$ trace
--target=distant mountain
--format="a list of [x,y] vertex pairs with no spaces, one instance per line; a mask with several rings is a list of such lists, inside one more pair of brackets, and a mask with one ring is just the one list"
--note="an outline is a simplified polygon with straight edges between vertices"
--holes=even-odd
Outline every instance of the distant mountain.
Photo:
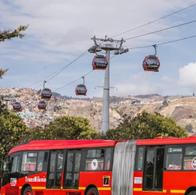
[[[21,104],[23,109],[22,112],[18,113],[23,119],[26,124],[30,127],[44,126],[52,121],[57,117],[64,116],[64,115],[79,116],[85,117],[89,119],[93,127],[100,131],[101,126],[102,116],[102,98],[87,98],[83,99],[74,97],[61,96],[59,93],[54,93],[50,101],[47,101],[47,111],[40,111],[37,106],[39,101],[41,100],[39,91],[34,90],[25,88],[26,89],[18,89],[15,88],[11,89],[0,89],[0,95],[5,97],[9,109],[12,109],[12,101],[19,101]],[[190,134],[196,134],[196,97],[190,96],[162,96],[158,94],[148,94],[146,95],[142,95],[123,97],[118,97],[112,96],[110,99],[110,127],[115,128],[122,120],[124,116],[131,116],[133,117],[145,110],[145,111],[150,112],[157,112],[165,116],[173,118],[180,126],[185,127]]]
[[135,98],[152,98],[157,96],[160,97],[162,96],[158,94],[146,94],[144,95],[136,95]]

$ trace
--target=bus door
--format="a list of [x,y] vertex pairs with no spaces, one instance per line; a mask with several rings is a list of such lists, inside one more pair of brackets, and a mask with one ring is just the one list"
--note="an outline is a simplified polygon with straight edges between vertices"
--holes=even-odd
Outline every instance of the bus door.
[[163,182],[164,156],[164,147],[160,146],[161,147],[147,147],[146,150],[145,156],[144,171],[143,190],[146,191],[162,191],[163,187]]
[[47,179],[47,188],[54,188],[56,189],[61,187],[61,181],[63,172],[64,156],[64,151],[62,150],[54,150],[56,151],[51,151],[50,154],[48,170]]
[[79,176],[81,160],[81,151],[79,150],[68,150],[66,155],[67,157],[65,161],[65,166],[64,183],[64,188],[70,189],[71,188],[78,188],[79,182]]
[[10,195],[17,194],[19,193],[19,189],[17,185],[17,178],[18,180],[21,176],[20,172],[21,160],[22,154],[20,153],[16,153],[12,155],[5,161],[7,161],[4,166],[5,166],[4,168],[2,184],[3,186],[7,184],[11,184],[7,186],[6,187],[6,195]]

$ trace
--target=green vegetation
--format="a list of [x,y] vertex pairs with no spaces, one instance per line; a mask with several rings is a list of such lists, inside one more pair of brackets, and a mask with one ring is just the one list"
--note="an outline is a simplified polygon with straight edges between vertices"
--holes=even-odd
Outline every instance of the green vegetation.
[[97,137],[97,135],[96,130],[93,129],[90,124],[88,120],[84,118],[80,117],[65,116],[56,119],[44,128],[38,128],[34,130],[30,130],[31,132],[30,139],[92,139]]
[[1,32],[0,30],[0,42],[11,39],[17,37],[22,38],[24,35],[21,33],[23,32],[29,27],[27,26],[20,26],[14,30],[9,30],[3,31]]
[[[3,31],[1,32],[0,30],[0,42],[4,42],[3,41],[18,37],[21,38],[24,36],[22,33],[23,32],[27,29],[28,26],[20,26],[14,30],[9,30]],[[0,68],[0,80],[3,77],[8,70],[9,69],[6,69]]]
[[98,137],[97,131],[93,129],[87,119],[80,117],[76,117],[66,116],[56,119],[44,128],[39,127],[35,129],[28,129],[19,116],[12,112],[8,111],[0,100],[0,160],[4,158],[8,151],[14,146],[28,141],[34,139],[92,139]]
[[1,102],[0,103],[0,144],[0,159],[3,159],[4,157],[11,148],[19,143],[23,142],[22,138],[26,131],[26,127],[21,118],[16,115],[15,113],[9,112]]
[[142,113],[135,117],[136,118],[131,118],[129,117],[124,119],[122,123],[115,129],[113,130],[109,130],[105,136],[109,139],[114,139],[118,140],[120,139],[124,139],[153,138],[159,136],[165,136],[182,137],[187,136],[186,130],[176,125],[175,121],[170,118],[165,117],[157,113],[153,114],[148,113],[146,112],[142,112]]
[[0,100],[0,159],[3,159],[6,153],[14,146],[18,144],[26,142],[33,139],[94,139],[98,138],[119,140],[126,139],[151,138],[159,136],[167,136],[182,137],[187,135],[186,130],[176,125],[176,124],[172,119],[162,116],[159,114],[152,114],[144,112],[133,118],[128,117],[124,119],[122,123],[115,129],[109,130],[105,136],[102,136],[93,129],[87,119],[80,117],[64,116],[56,119],[44,128],[39,127],[35,129],[28,129],[23,122],[19,116],[12,112],[8,111]]

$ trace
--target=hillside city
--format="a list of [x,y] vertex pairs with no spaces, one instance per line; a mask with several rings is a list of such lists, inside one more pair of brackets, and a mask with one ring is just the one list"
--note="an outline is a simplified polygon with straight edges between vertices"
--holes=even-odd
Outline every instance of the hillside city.
[[[5,88],[0,90],[0,95],[4,97],[4,101],[7,105],[8,109],[12,110],[12,103],[16,101],[20,102],[22,106],[22,111],[17,113],[21,117],[28,127],[33,128],[40,126],[44,126],[52,122],[55,118],[60,117],[65,115],[76,116],[81,116],[89,119],[90,123],[98,132],[101,128],[102,112],[102,98],[89,98],[83,99],[68,97],[61,96],[60,94],[53,93],[51,100],[47,101],[47,110],[41,112],[37,107],[38,103],[40,99],[40,91],[35,90],[26,88],[16,89],[18,88],[7,89]],[[146,111],[152,113],[159,113],[164,116],[173,118],[177,123],[179,125],[186,128],[187,132],[191,135],[196,134],[196,97],[192,96],[163,96],[156,94],[149,95],[143,95],[123,97],[111,97],[110,116],[110,129],[117,127],[124,117],[130,116],[133,117],[142,112],[142,111]]]

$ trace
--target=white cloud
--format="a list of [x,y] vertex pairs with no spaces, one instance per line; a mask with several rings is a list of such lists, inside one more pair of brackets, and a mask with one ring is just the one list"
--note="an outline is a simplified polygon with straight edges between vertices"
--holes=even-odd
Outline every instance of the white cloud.
[[[117,34],[138,25],[155,19],[163,15],[167,14],[188,4],[187,1],[181,0],[103,0],[57,0],[53,1],[49,0],[12,0],[8,1],[0,1],[1,13],[0,11],[1,23],[1,29],[10,29],[22,24],[28,24],[30,25],[23,40],[19,40],[7,41],[1,44],[1,56],[0,63],[9,64],[10,72],[10,77],[2,84],[6,86],[8,82],[15,83],[15,76],[23,79],[22,83],[31,83],[38,79],[43,79],[44,75],[50,74],[54,69],[54,72],[62,67],[59,65],[64,65],[89,47],[93,42],[89,39],[94,35],[100,36]],[[137,72],[132,79],[123,80],[116,84],[119,91],[114,91],[111,93],[122,95],[152,93],[159,91],[159,88],[152,83],[152,80],[145,79],[142,75],[137,77]],[[171,25],[170,20],[164,20],[155,24],[124,35],[124,37],[132,36],[162,28]],[[144,45],[153,41],[168,39],[162,34],[149,36],[145,39],[133,40],[126,43],[127,46]],[[73,68],[73,75],[80,75],[85,71],[83,67],[89,66],[91,63],[82,63],[86,56],[78,62],[82,65]],[[26,64],[20,74],[16,73],[16,64],[25,64]],[[126,75],[126,71],[129,71],[127,67],[130,62],[128,62],[125,67],[120,70],[114,69],[115,73],[121,71],[122,75]],[[92,78],[92,87],[101,81],[97,79]],[[59,76],[54,84],[56,85],[63,81]],[[101,94],[102,90],[95,90],[91,93]],[[44,69],[45,71],[40,70],[42,64],[49,67]],[[29,68],[29,63],[35,71],[31,72]],[[176,18],[172,22],[178,22]],[[17,84],[20,85],[20,78]],[[172,37],[172,31],[169,35]],[[176,33],[174,33],[176,38]]]
[[144,94],[159,93],[159,88],[155,82],[153,86],[151,83],[150,78],[153,73],[139,73],[134,75],[133,75],[128,79],[124,80],[124,78],[122,81],[118,81],[118,82],[115,86],[117,89],[117,91],[113,91],[114,96],[115,95],[122,96],[133,95]]
[[[84,41],[90,41],[90,36],[96,34],[101,35],[118,33],[138,25],[139,24],[153,19],[159,17],[163,13],[167,13],[169,9],[173,9],[176,7],[182,6],[185,4],[183,0],[175,0],[171,1],[161,0],[157,3],[157,0],[124,0],[120,1],[116,0],[83,0],[85,1],[77,0],[68,1],[62,0],[53,1],[49,0],[22,0],[18,1],[13,1],[13,5],[7,5],[1,3],[5,8],[1,15],[2,20],[7,21],[7,25],[16,26],[16,24],[29,24],[30,26],[26,36],[34,36],[40,43],[44,47],[51,48],[52,46],[54,50],[59,49],[56,45],[60,45],[60,49],[64,51],[68,48],[71,49],[71,45],[76,47],[76,46],[83,49],[84,45],[79,42]],[[161,22],[156,24],[155,26],[151,26],[150,29],[146,28],[143,29],[138,32],[150,31],[166,24]],[[14,6],[18,8],[13,11]],[[130,35],[134,35],[133,31]]]
[[134,83],[136,84],[129,82],[131,83],[122,83],[118,85],[117,86],[117,90],[118,88],[117,92],[114,93],[115,95],[120,96],[137,95],[140,94],[147,94],[156,93],[157,91],[157,89],[153,87],[151,86],[153,85],[142,83],[138,84]]
[[196,62],[191,62],[193,63],[190,63],[179,69],[179,84],[183,86],[192,87],[190,88],[196,89]]

